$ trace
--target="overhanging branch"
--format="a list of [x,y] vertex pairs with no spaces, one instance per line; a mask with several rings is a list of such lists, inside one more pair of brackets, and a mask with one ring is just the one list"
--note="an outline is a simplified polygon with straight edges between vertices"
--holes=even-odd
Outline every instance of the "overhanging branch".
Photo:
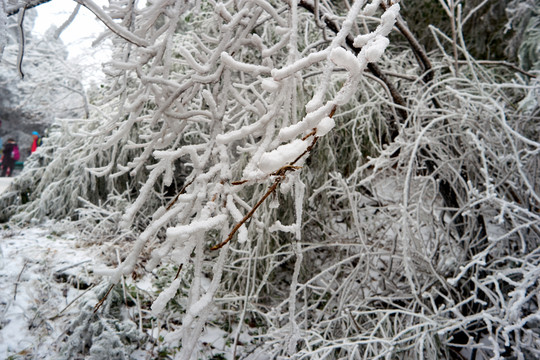
[[17,5],[7,6],[6,9],[6,13],[8,17],[16,14],[23,9],[30,9],[32,8],[48,2],[52,0],[31,0],[24,3],[25,2],[19,3],[15,4]]
[[[396,88],[383,73],[376,63],[368,63],[368,70],[375,76],[383,82],[384,82],[388,89],[392,98],[393,102],[397,105],[396,110],[400,117],[404,120],[407,118],[406,104],[403,98]],[[299,3],[300,6],[314,15],[319,17],[318,23],[324,23],[328,29],[337,34],[340,29],[339,25],[334,22],[320,9],[316,10],[314,4],[308,0],[301,0]],[[354,38],[349,34],[346,38],[346,44],[357,56],[362,48],[354,46]],[[397,126],[391,126],[391,128],[397,128]]]

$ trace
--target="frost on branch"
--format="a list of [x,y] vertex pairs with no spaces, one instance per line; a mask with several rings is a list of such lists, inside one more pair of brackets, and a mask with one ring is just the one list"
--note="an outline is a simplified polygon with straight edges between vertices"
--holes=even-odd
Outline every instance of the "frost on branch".
[[[385,47],[375,41],[357,56],[345,48],[344,38],[355,35],[353,26],[365,3],[358,0],[347,15],[341,29],[326,46],[312,46],[311,40],[319,31],[313,26],[312,15],[295,6],[262,2],[217,3],[210,12],[206,5],[196,9],[181,4],[171,9],[164,22],[152,23],[162,5],[158,2],[142,9],[130,27],[135,34],[146,34],[146,42],[153,45],[143,48],[128,44],[117,48],[118,53],[107,68],[118,80],[111,85],[110,94],[122,94],[116,113],[112,112],[109,132],[104,125],[98,130],[104,144],[100,150],[114,154],[131,153],[126,160],[92,170],[92,174],[114,178],[127,175],[133,177],[147,169],[148,174],[122,217],[122,231],[130,231],[144,213],[149,222],[139,234],[131,252],[112,276],[112,283],[132,273],[143,252],[152,249],[147,271],[171,262],[194,274],[183,325],[167,338],[182,340],[182,354],[188,355],[194,348],[220,285],[225,294],[233,275],[227,264],[234,262],[240,249],[254,256],[253,249],[270,254],[287,238],[286,234],[266,232],[274,213],[265,203],[240,229],[240,241],[234,240],[219,250],[219,259],[209,268],[203,265],[209,256],[208,247],[224,240],[242,217],[252,209],[279,172],[280,190],[270,195],[285,206],[292,204],[294,212],[281,211],[280,223],[292,222],[296,241],[302,241],[304,183],[298,176],[310,154],[314,136],[322,137],[334,127],[333,113],[353,97],[367,63],[378,59]],[[283,327],[300,338],[295,312],[297,299],[296,290],[302,265],[302,246],[294,245],[296,264],[289,298],[290,324]],[[378,40],[388,34],[388,18],[396,18],[398,6],[394,5],[373,33]],[[174,281],[170,290],[165,290],[152,307],[158,313],[174,294],[180,283]],[[336,79],[345,80],[342,88],[325,100],[320,96],[334,88]],[[303,82],[302,75],[323,68],[322,76]],[[177,32],[178,27],[196,26],[205,31]],[[335,79],[332,74],[334,67],[342,67],[347,71]],[[201,288],[201,278],[211,277],[210,288]],[[178,180],[176,167],[184,168],[185,178]],[[296,165],[288,171],[280,171],[288,165]],[[248,287],[227,291],[247,291]],[[121,79],[130,79],[130,87]],[[259,272],[269,265],[261,264]],[[308,112],[304,107],[309,100]]]

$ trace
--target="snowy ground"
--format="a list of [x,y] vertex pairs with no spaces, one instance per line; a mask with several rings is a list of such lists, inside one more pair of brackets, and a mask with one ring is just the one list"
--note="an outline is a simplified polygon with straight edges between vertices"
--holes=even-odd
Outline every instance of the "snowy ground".
[[0,230],[0,358],[22,358],[41,359],[54,358],[58,338],[62,336],[71,318],[77,313],[76,298],[83,295],[86,291],[77,289],[77,280],[82,280],[78,274],[83,274],[93,262],[90,249],[74,247],[75,240],[69,236],[56,234],[46,227],[21,230],[6,229]]
[[[93,269],[108,266],[106,253],[111,252],[110,245],[85,243],[80,234],[72,233],[73,228],[67,225],[49,223],[36,227],[20,229],[5,225],[0,230],[0,359],[61,359],[66,357],[61,354],[66,345],[67,335],[73,332],[73,323],[82,317],[84,305],[92,308],[99,300],[96,296],[95,288],[107,286],[102,278],[93,274]],[[208,326],[192,359],[232,359],[231,335],[214,326]],[[157,328],[146,330],[152,340],[147,339],[141,344],[143,348],[130,353],[129,358],[135,360],[154,359],[163,347],[156,340],[167,334]],[[242,336],[241,341],[249,342],[251,338]],[[172,359],[178,354],[167,352]],[[153,286],[147,284],[147,290]]]
[[0,193],[2,193],[9,185],[13,179],[14,178],[0,177]]

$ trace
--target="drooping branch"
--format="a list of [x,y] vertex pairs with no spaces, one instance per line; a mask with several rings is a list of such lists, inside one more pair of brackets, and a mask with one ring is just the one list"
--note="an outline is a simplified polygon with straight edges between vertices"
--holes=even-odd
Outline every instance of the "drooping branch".
[[78,3],[85,7],[89,10],[106,26],[114,33],[129,42],[140,47],[145,47],[149,46],[148,42],[144,39],[134,34],[118,24],[104,11],[97,4],[91,0],[74,0]]
[[[303,140],[309,138],[309,136],[313,136],[312,142],[308,148],[292,162],[284,166],[273,174],[276,178],[273,184],[255,205],[235,226],[224,241],[212,247],[211,250],[218,250],[231,241],[233,237],[243,224],[247,222],[251,218],[255,212],[265,201],[271,194],[275,192],[279,185],[286,177],[286,172],[297,170],[301,167],[295,166],[298,161],[312,150],[318,139],[316,135],[316,128],[310,133]],[[334,116],[335,108],[332,111],[331,116]]]
[[[368,69],[371,73],[382,81],[387,86],[393,101],[397,105],[396,109],[400,117],[404,120],[406,119],[408,115],[406,109],[406,102],[393,84],[389,80],[375,63],[368,63]],[[324,22],[324,23],[328,29],[337,34],[340,29],[339,25],[337,24],[323,11],[319,8],[317,12],[314,5],[310,0],[301,0],[299,3],[300,6],[314,15],[319,17],[319,22]],[[349,34],[345,40],[348,47],[357,55],[361,52],[361,48],[354,46],[354,40],[353,36]],[[391,124],[390,128],[397,128],[396,124]]]

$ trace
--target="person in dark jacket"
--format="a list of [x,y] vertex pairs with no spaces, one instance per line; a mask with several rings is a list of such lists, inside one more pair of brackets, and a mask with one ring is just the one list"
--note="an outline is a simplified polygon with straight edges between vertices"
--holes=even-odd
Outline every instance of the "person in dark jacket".
[[[2,154],[3,149],[2,138],[0,138],[0,139],[0,157]],[[1,119],[0,122],[0,128],[2,124],[2,123]]]
[[19,153],[18,151],[18,147],[14,139],[10,138],[4,146],[3,150],[2,161],[2,170],[1,177],[11,176],[13,172],[13,169]]

